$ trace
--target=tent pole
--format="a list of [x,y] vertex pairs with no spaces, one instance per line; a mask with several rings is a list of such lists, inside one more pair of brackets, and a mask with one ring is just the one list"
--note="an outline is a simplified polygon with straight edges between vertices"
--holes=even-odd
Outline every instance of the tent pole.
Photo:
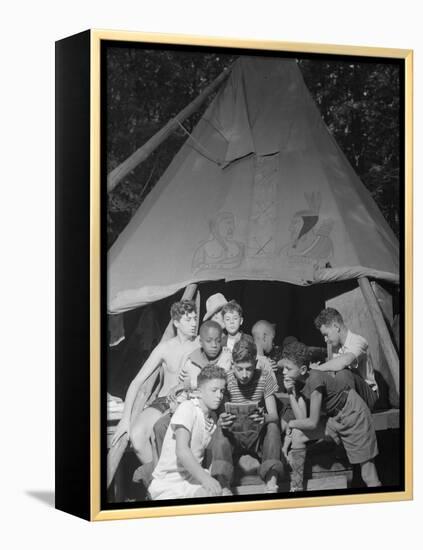
[[[131,425],[135,417],[136,419],[146,405],[159,378],[161,373],[161,367],[151,374],[146,380],[140,389],[134,402],[131,414]],[[107,489],[113,480],[117,469],[128,444],[128,438],[122,436],[115,445],[109,449],[107,460]],[[181,299],[184,300],[192,300],[197,289],[197,284],[191,284],[187,286]],[[173,322],[171,319],[161,338],[161,342],[168,340],[174,336]]]
[[213,82],[202,91],[200,95],[174,117],[158,132],[124,161],[110,172],[107,178],[107,187],[108,193],[111,193],[118,183],[139,164],[145,160],[168,136],[179,124],[196,111],[197,111],[209,95],[227,78],[230,73],[230,69],[225,69]]
[[399,396],[399,360],[398,355],[394,346],[387,327],[386,322],[381,309],[371,285],[367,277],[360,277],[358,281],[360,288],[374,322],[379,337],[382,344],[383,349],[394,383],[396,392]]

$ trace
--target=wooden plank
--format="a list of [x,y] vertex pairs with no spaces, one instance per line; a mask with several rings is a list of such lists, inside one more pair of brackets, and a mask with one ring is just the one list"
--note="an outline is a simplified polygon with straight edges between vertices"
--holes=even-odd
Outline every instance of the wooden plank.
[[211,93],[227,78],[230,73],[230,69],[225,69],[210,85],[205,88],[202,93],[186,107],[182,110],[173,118],[158,132],[124,161],[110,172],[107,179],[107,187],[108,193],[112,192],[118,183],[128,174],[149,156],[183,121],[200,108],[200,107]]
[[233,491],[235,495],[240,495],[261,494],[265,494],[266,492],[266,488],[264,483],[261,484],[253,485],[238,486],[233,488]]
[[313,479],[308,480],[306,490],[309,491],[325,490],[344,489],[348,488],[347,478],[344,474],[330,477]]
[[397,409],[390,409],[390,410],[373,413],[373,418],[374,426],[376,431],[382,431],[390,429],[399,429],[400,425],[400,411]]
[[399,384],[399,360],[398,355],[394,346],[389,332],[380,306],[368,279],[365,276],[357,280],[368,307],[370,313],[372,317],[381,342],[383,350],[395,385],[396,392],[399,394],[400,389]]

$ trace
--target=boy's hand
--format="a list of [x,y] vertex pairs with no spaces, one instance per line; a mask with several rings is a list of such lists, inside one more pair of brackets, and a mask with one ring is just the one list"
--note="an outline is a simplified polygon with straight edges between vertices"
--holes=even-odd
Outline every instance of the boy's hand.
[[268,369],[271,370],[276,371],[278,367],[277,363],[273,360],[268,357],[262,355],[258,357],[258,367],[262,370]]
[[296,387],[295,386],[295,381],[292,379],[288,377],[284,377],[283,382],[284,380],[284,385],[288,393],[295,394]]
[[251,419],[258,424],[260,424],[264,423],[264,410],[261,408],[258,409],[250,414],[249,417]]
[[232,354],[231,350],[227,347],[223,347],[221,355],[217,363],[217,365],[225,370],[226,372],[230,370],[232,365]]
[[129,428],[130,422],[124,418],[122,418],[118,424],[114,433],[113,437],[111,441],[111,446],[113,447],[121,438],[121,437],[125,436],[127,441],[129,438]]
[[179,403],[178,402],[178,396],[181,392],[185,390],[185,388],[184,384],[180,383],[178,384],[172,388],[170,390],[167,397],[170,404],[176,405],[176,407]]
[[178,376],[178,382],[183,383],[185,382],[188,377],[189,373],[188,372],[188,366],[186,365],[180,369]]
[[210,496],[220,496],[222,492],[222,488],[219,482],[214,478],[210,476],[209,476],[202,482],[202,486],[207,492]]
[[236,416],[232,414],[224,412],[220,414],[218,421],[218,425],[223,429],[229,428],[233,423],[236,418]]

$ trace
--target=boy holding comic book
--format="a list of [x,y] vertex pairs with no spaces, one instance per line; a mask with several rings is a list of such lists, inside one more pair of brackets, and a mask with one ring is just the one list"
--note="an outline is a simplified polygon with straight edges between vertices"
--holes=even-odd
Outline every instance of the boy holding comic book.
[[278,387],[274,374],[270,369],[261,370],[257,368],[257,348],[251,340],[241,339],[234,346],[232,353],[233,363],[232,370],[227,373],[227,383],[225,409],[219,416],[218,427],[211,445],[212,460],[211,475],[218,480],[223,489],[223,494],[229,494],[234,472],[234,461],[246,454],[256,457],[260,462],[260,475],[264,481],[268,492],[276,492],[278,487],[278,479],[283,473],[283,466],[281,460],[281,435],[275,397]]

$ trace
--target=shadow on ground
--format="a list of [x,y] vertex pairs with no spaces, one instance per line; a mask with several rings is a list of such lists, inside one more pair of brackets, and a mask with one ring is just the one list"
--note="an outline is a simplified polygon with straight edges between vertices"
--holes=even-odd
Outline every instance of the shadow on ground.
[[44,491],[28,490],[30,491],[26,491],[26,494],[31,497],[37,500],[50,507],[54,507],[55,503],[55,492],[53,491]]

